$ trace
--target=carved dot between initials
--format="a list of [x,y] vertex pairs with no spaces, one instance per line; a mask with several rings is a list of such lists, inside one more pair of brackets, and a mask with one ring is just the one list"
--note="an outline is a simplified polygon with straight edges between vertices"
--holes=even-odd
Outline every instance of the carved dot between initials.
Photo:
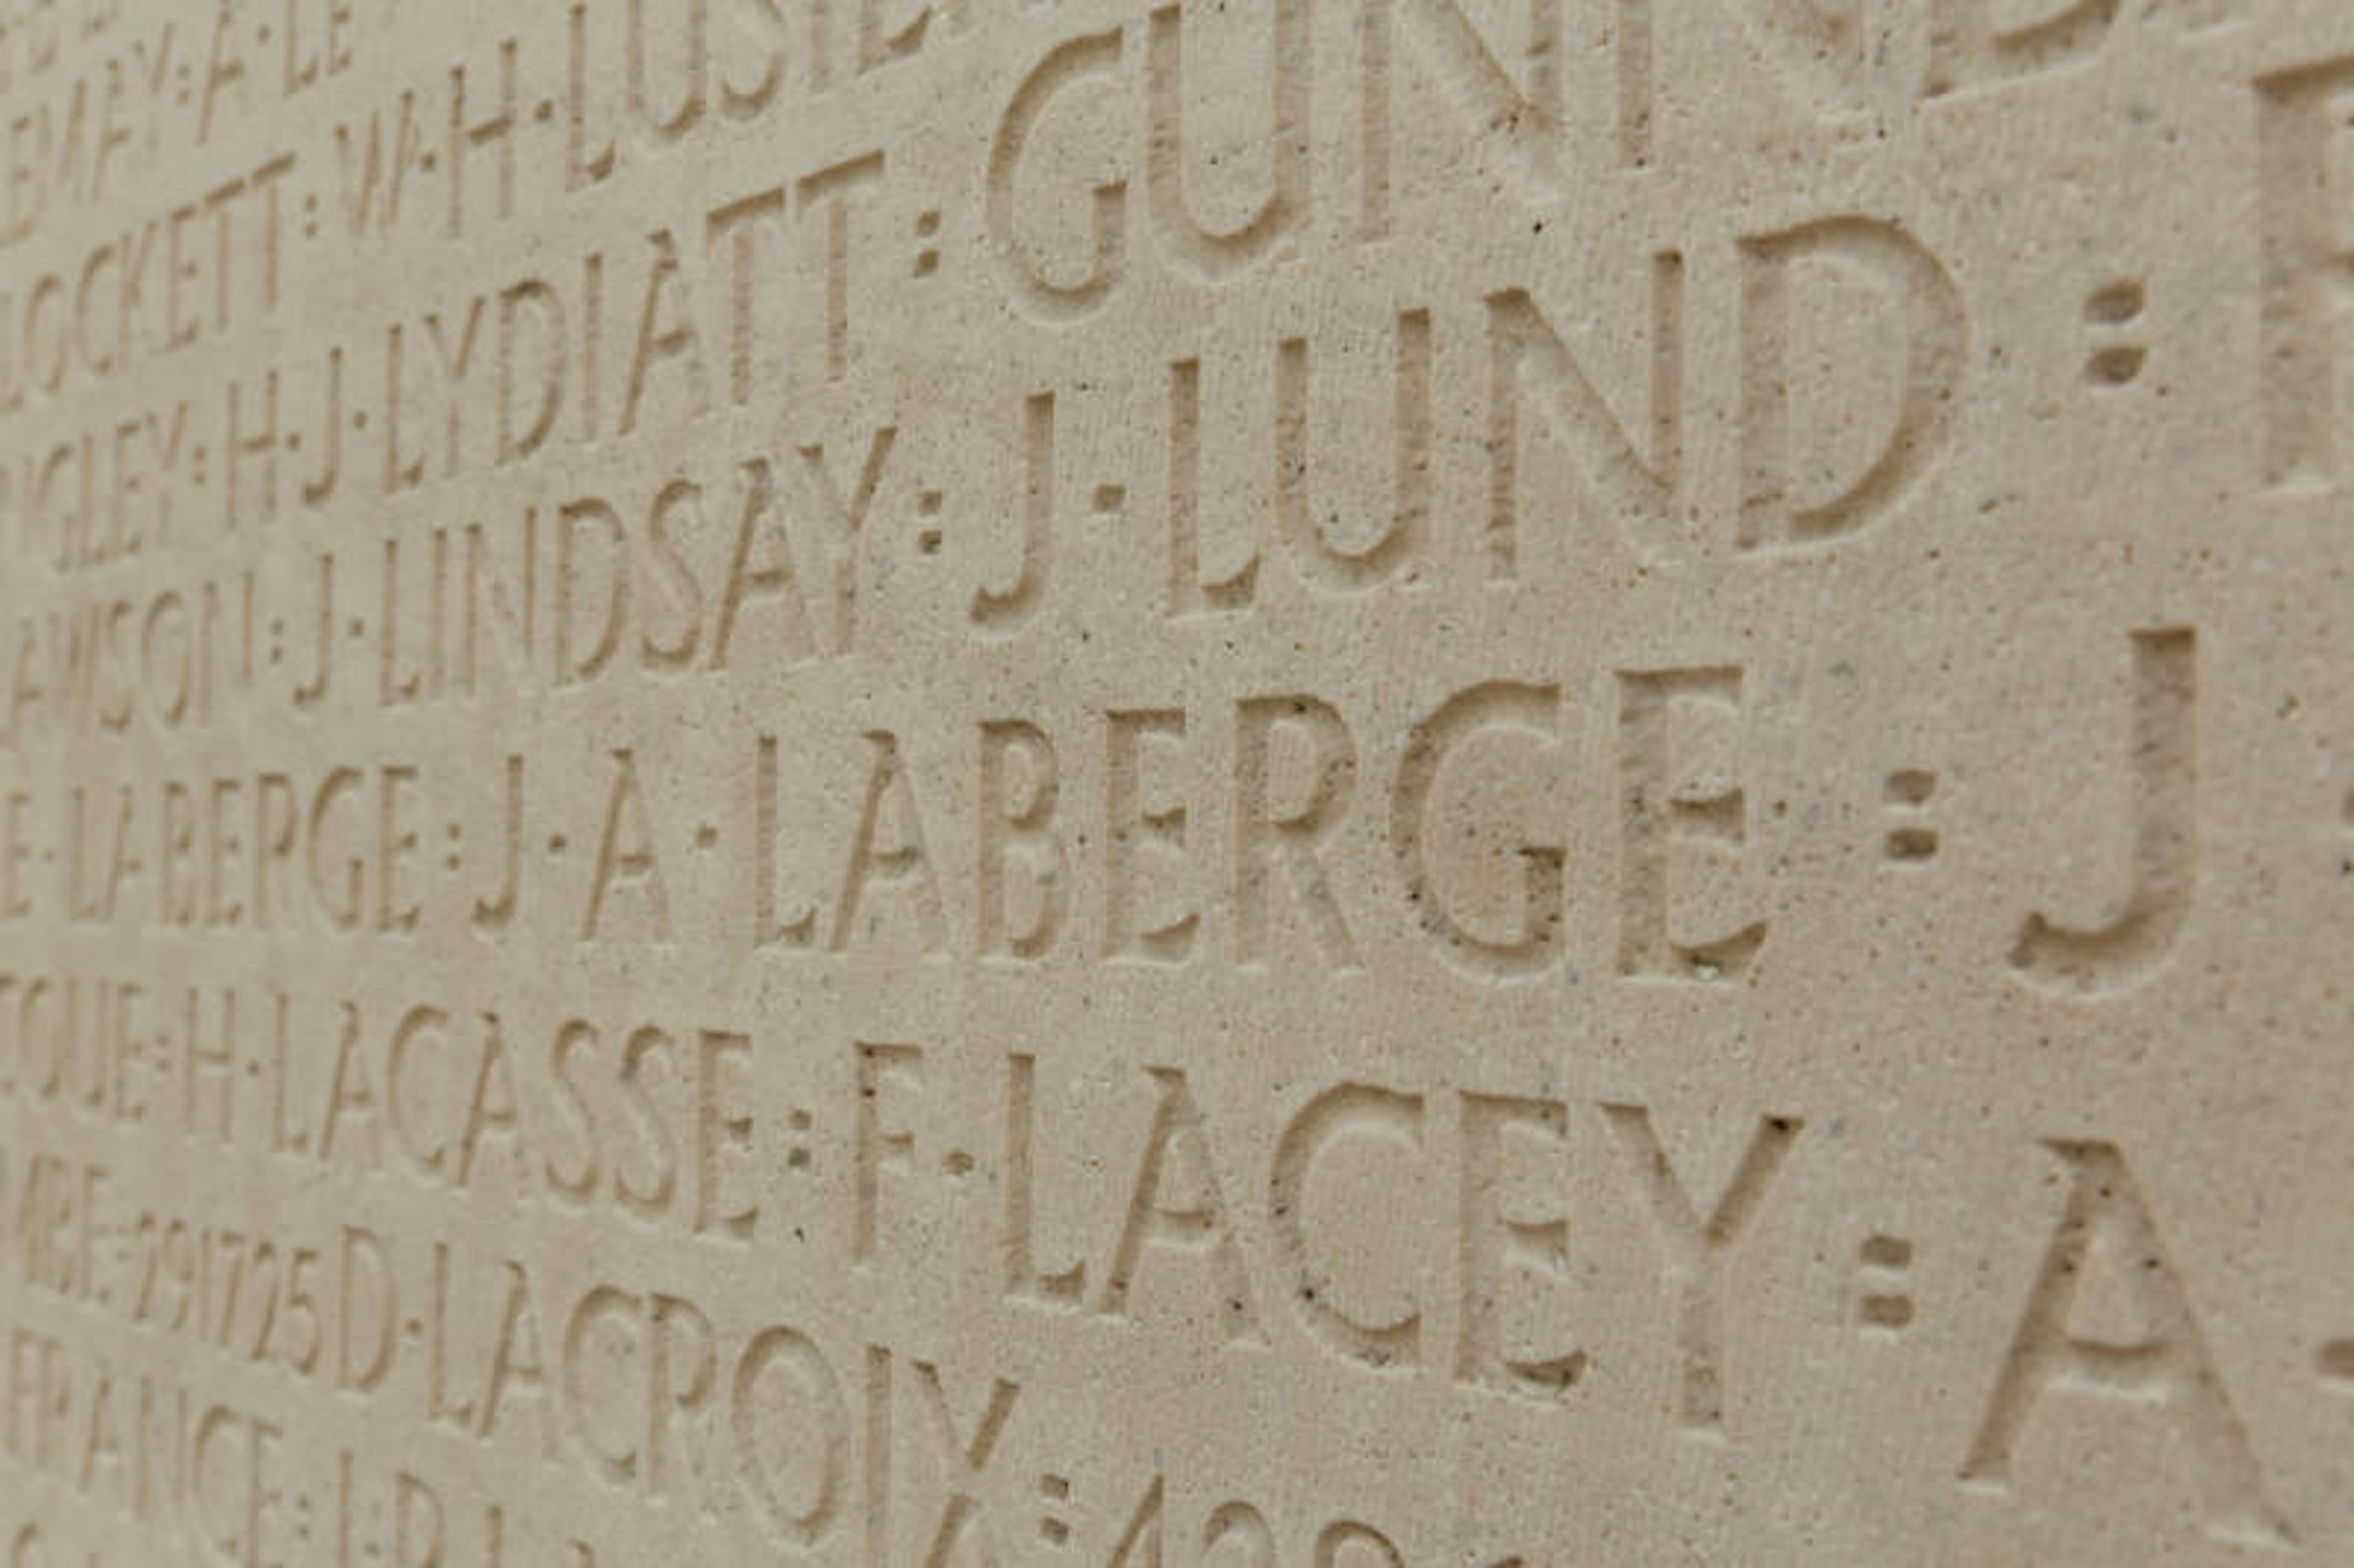
[[1932,771],[1915,768],[1903,768],[1891,773],[1886,780],[1885,792],[1890,803],[1917,807],[1925,804],[1935,792],[1937,776]]
[[1857,1301],[1857,1320],[1867,1329],[1891,1334],[1900,1332],[1913,1324],[1916,1310],[1912,1298],[1894,1289],[1913,1263],[1915,1249],[1907,1238],[1877,1233],[1866,1238],[1858,1248],[1858,1269],[1864,1277],[1860,1283],[1865,1287]]
[[2147,351],[2139,346],[2121,345],[2104,348],[2095,352],[2087,362],[2087,378],[2098,386],[2112,387],[2124,387],[2137,378],[2147,362]]
[[[1066,1501],[1071,1494],[1071,1485],[1067,1478],[1053,1473],[1042,1473],[1038,1479],[1038,1491],[1042,1498],[1055,1503]],[[1042,1512],[1039,1526],[1040,1536],[1051,1544],[1063,1545],[1069,1540],[1071,1532],[1069,1523],[1052,1512]]]
[[[2146,291],[2138,280],[2125,279],[2097,289],[2084,301],[2084,320],[2097,334],[2114,334],[2140,317],[2146,305]],[[2095,387],[2111,390],[2126,387],[2138,378],[2147,362],[2147,349],[2141,344],[2128,342],[2105,344],[2095,347],[2085,362],[2084,379]]]
[[2127,279],[2106,285],[2094,291],[2087,299],[2084,309],[2085,319],[2090,323],[2115,325],[2129,322],[2139,315],[2146,302],[2146,291],[2139,281]]
[[1901,820],[1887,830],[1883,841],[1883,859],[1897,865],[1918,866],[1936,857],[1940,841],[1936,829],[1919,820],[1937,790],[1937,774],[1924,768],[1901,768],[1888,774],[1883,784],[1883,798],[1888,811]]
[[2354,1338],[2330,1340],[2318,1348],[2316,1358],[2317,1372],[2325,1381],[2348,1385],[2349,1390],[2354,1390]]
[[1934,858],[1939,844],[1935,830],[1916,827],[1897,829],[1888,833],[1886,842],[1886,858],[1892,862],[1905,863],[1919,863]]
[[1877,1269],[1902,1269],[1909,1266],[1913,1257],[1913,1245],[1903,1238],[1876,1234],[1865,1241],[1860,1250],[1860,1260],[1866,1266]]
[[1909,1327],[1915,1314],[1914,1305],[1909,1298],[1899,1296],[1867,1296],[1859,1302],[1859,1320],[1868,1327],[1893,1332]]

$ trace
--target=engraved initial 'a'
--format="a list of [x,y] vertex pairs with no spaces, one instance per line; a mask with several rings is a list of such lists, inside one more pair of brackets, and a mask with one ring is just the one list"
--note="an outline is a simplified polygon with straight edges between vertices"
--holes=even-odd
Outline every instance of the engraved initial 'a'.
[[2195,901],[2198,851],[2196,811],[2197,762],[2195,633],[2185,627],[2135,631],[2131,751],[2133,883],[2120,911],[2109,923],[2094,928],[2069,928],[2037,912],[2028,916],[2009,958],[2013,972],[2029,983],[2084,998],[2111,993],[2140,985],[2164,962],[2189,917]]

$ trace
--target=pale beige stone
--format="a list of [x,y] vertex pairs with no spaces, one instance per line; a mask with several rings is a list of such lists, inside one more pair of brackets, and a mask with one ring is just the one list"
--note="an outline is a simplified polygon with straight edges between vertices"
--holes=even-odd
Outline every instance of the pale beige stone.
[[0,1553],[8,1567],[601,1568],[654,1563],[1341,1568],[2354,1562],[2354,1221],[2347,956],[2354,901],[2354,10],[2338,0],[6,0],[0,23]]

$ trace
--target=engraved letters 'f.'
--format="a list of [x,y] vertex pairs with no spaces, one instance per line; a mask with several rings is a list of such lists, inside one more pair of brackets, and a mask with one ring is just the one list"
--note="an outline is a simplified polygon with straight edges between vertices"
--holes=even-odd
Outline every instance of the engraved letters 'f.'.
[[2119,915],[2097,929],[2074,929],[2056,924],[2039,912],[2029,916],[2009,957],[2012,970],[2026,982],[2086,999],[2127,990],[2148,980],[2170,952],[2193,907],[2198,866],[2195,634],[2189,629],[2158,629],[2134,632],[2132,764],[2134,881]]

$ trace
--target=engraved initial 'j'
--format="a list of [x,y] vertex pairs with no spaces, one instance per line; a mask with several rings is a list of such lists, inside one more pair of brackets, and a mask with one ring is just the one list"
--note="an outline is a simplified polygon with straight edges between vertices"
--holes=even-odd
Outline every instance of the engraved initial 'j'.
[[2039,913],[2030,914],[2009,957],[2013,972],[2031,984],[2085,998],[2126,991],[2147,980],[2165,960],[2189,918],[2196,895],[2198,847],[2196,814],[2197,763],[2195,634],[2188,628],[2162,628],[2134,632],[2133,712],[2131,743],[2133,881],[2119,913],[2105,925],[2086,930],[2064,927]]

